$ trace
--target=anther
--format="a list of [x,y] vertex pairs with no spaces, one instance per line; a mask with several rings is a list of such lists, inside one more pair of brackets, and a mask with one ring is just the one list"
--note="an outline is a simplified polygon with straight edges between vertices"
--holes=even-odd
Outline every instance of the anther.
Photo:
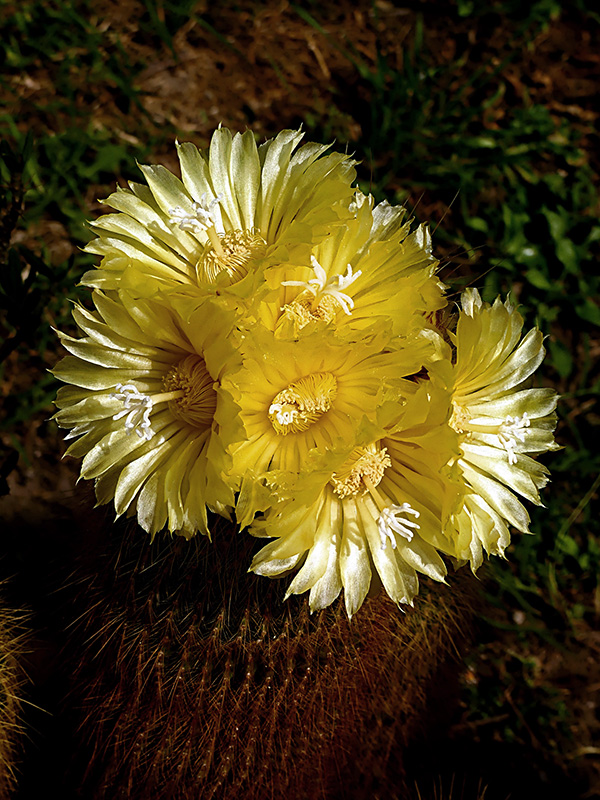
[[386,468],[391,466],[391,460],[385,448],[379,448],[375,443],[364,447],[359,447],[354,449],[346,462],[338,472],[333,474],[331,480],[335,493],[342,499],[369,491],[373,496],[377,494],[376,489],[383,477]]

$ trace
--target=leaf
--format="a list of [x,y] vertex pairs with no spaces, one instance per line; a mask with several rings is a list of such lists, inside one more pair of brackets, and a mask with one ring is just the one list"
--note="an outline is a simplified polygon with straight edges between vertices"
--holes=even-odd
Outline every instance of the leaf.
[[573,359],[570,350],[561,342],[557,340],[549,342],[550,361],[560,376],[560,377],[565,378],[571,373],[573,366]]
[[568,534],[564,534],[561,538],[559,543],[561,549],[565,554],[573,557],[577,557],[579,553],[579,547],[576,541]]
[[582,304],[576,306],[576,314],[582,319],[595,325],[600,326],[600,309],[591,298],[586,298]]
[[530,268],[525,273],[525,277],[531,285],[539,289],[546,290],[552,290],[553,286],[545,274],[538,269]]
[[489,229],[489,226],[486,220],[480,217],[474,216],[476,217],[470,217],[466,220],[469,227],[475,230],[480,232],[487,233]]
[[557,242],[564,236],[567,228],[565,218],[560,214],[552,211],[544,206],[541,210],[547,221],[552,238]]
[[572,241],[566,237],[557,241],[556,253],[558,258],[568,271],[575,274],[579,274],[578,261],[579,261],[576,249]]

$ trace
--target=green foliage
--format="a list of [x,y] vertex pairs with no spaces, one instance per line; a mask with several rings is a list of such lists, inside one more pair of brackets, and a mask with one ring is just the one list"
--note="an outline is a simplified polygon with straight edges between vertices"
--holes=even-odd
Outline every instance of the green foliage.
[[175,52],[172,48],[172,37],[183,24],[189,19],[197,5],[197,0],[178,0],[174,2],[161,2],[161,0],[143,0],[143,4],[147,10],[150,24],[145,24],[144,29],[156,34],[160,40]]
[[[85,224],[90,217],[89,198],[84,197],[87,187],[96,185],[104,197],[113,190],[116,176],[122,176],[127,179],[140,179],[135,163],[136,158],[143,159],[147,148],[137,148],[117,139],[109,131],[95,131],[88,128],[69,127],[65,132],[37,137],[26,171],[31,183],[25,198],[27,206],[22,223],[27,225],[46,217],[62,222],[68,229],[71,237],[80,243],[86,243],[90,237]],[[77,256],[77,263],[88,264],[90,258]]]
[[[0,366],[15,351],[32,370],[32,353],[42,363],[46,349],[55,337],[49,325],[68,319],[69,299],[77,296],[74,284],[79,274],[72,258],[61,264],[52,267],[42,245],[42,257],[23,244],[10,245],[13,234],[19,223],[28,194],[27,184],[24,179],[32,154],[32,139],[28,135],[19,150],[5,141],[0,141]],[[54,383],[50,375],[42,375],[21,393],[9,396],[3,404],[0,428],[9,428],[17,422],[27,420],[41,408],[50,407],[55,391]]]
[[[86,118],[89,114],[89,105],[97,94],[99,85],[104,84],[121,92],[123,110],[128,111],[133,105],[142,108],[135,85],[131,79],[134,67],[125,48],[121,46],[118,37],[113,37],[111,50],[108,54],[102,45],[106,42],[104,30],[94,12],[94,4],[89,0],[79,0],[75,3],[62,0],[41,3],[35,0],[25,0],[14,7],[4,23],[3,35],[0,39],[0,62],[5,64],[8,72],[19,72],[43,64],[51,71],[56,89],[54,102],[49,107],[45,100],[39,111],[43,117],[61,110],[73,118]],[[81,87],[83,76],[87,88],[82,94]]]
[[493,3],[480,4],[472,0],[456,0],[457,10],[460,17],[467,17],[480,16],[493,10],[500,14],[506,15],[521,28],[529,29],[533,25],[547,25],[550,20],[559,17],[562,9],[562,3],[558,0],[536,0],[532,2],[524,3],[519,0],[497,0]]
[[[151,127],[135,78],[147,65],[145,58],[123,44],[118,31],[106,26],[90,0],[39,2],[35,0],[25,0],[6,13],[0,40],[0,60],[5,66],[0,83],[9,96],[20,91],[23,75],[39,70],[42,81],[49,81],[54,89],[50,102],[47,92],[33,93],[29,110],[35,126],[35,143],[27,159],[26,179],[29,183],[23,225],[28,225],[44,217],[63,222],[74,240],[83,244],[87,239],[84,224],[90,215],[90,198],[83,198],[89,186],[106,186],[104,195],[113,189],[116,177],[136,178],[135,159],[143,159],[158,146],[154,136],[146,136],[143,144],[136,145],[126,133],[128,117],[135,116],[142,127]],[[146,13],[140,15],[138,35],[141,41],[171,41],[172,34],[184,21],[191,2],[167,5],[145,0]],[[22,148],[26,138],[18,119],[8,111],[0,112],[0,132],[18,148]],[[123,115],[122,123],[115,128],[114,122],[96,117],[90,122],[90,109],[103,105],[113,107]],[[77,264],[86,262],[77,257]]]

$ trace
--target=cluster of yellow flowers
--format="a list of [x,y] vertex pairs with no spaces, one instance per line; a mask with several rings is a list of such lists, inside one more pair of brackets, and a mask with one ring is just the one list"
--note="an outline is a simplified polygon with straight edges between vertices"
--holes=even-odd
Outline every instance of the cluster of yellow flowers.
[[146,182],[115,191],[106,201],[115,211],[92,224],[98,236],[86,249],[103,257],[100,266],[86,273],[82,282],[93,289],[94,312],[78,305],[73,312],[83,337],[60,336],[68,354],[53,373],[68,385],[58,390],[56,419],[73,441],[66,453],[83,459],[81,477],[95,480],[98,503],[114,502],[117,515],[133,515],[152,536],[164,528],[187,537],[209,532],[208,510],[233,520],[253,535],[272,539],[257,554],[250,568],[264,577],[295,573],[287,594],[310,592],[310,609],[325,608],[343,591],[348,615],[356,613],[368,594],[383,588],[396,603],[411,603],[418,590],[418,572],[443,582],[448,568],[441,554],[477,569],[485,553],[501,555],[509,542],[509,524],[526,533],[530,517],[514,493],[540,504],[538,491],[548,481],[546,468],[528,456],[554,448],[556,394],[550,389],[521,388],[543,359],[542,333],[534,329],[521,340],[523,320],[509,302],[483,303],[476,289],[464,291],[454,333],[435,326],[446,302],[426,225],[412,228],[403,208],[375,202],[351,186],[355,178],[352,159],[315,143],[300,145],[302,133],[288,130],[258,147],[251,132],[233,135],[222,127],[215,132],[206,157],[192,143],[178,144],[181,180],[161,166],[141,166]]

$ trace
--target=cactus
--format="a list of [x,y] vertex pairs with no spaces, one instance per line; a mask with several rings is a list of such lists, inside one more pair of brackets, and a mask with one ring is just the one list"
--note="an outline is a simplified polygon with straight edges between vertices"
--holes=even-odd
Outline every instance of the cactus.
[[462,640],[471,614],[472,591],[442,588],[419,597],[417,606],[403,614],[384,594],[369,600],[360,614],[348,621],[342,602],[310,615],[306,598],[293,597],[282,603],[285,581],[269,581],[246,572],[257,543],[217,522],[211,541],[201,536],[190,541],[158,536],[152,543],[136,529],[124,533],[113,525],[106,536],[104,556],[80,571],[76,613],[81,615],[71,630],[70,657],[75,665],[71,701],[81,731],[77,771],[85,798],[169,798],[307,798],[344,796],[344,787],[352,787],[352,797],[373,797],[375,791],[403,791],[402,749],[423,723],[429,686],[457,640]]
[[22,616],[7,608],[3,600],[0,596],[0,800],[5,800],[12,796],[16,785],[17,769],[16,764],[21,748],[20,740],[22,732],[20,691],[24,682],[24,676],[20,664],[24,643],[24,635],[22,631]]

